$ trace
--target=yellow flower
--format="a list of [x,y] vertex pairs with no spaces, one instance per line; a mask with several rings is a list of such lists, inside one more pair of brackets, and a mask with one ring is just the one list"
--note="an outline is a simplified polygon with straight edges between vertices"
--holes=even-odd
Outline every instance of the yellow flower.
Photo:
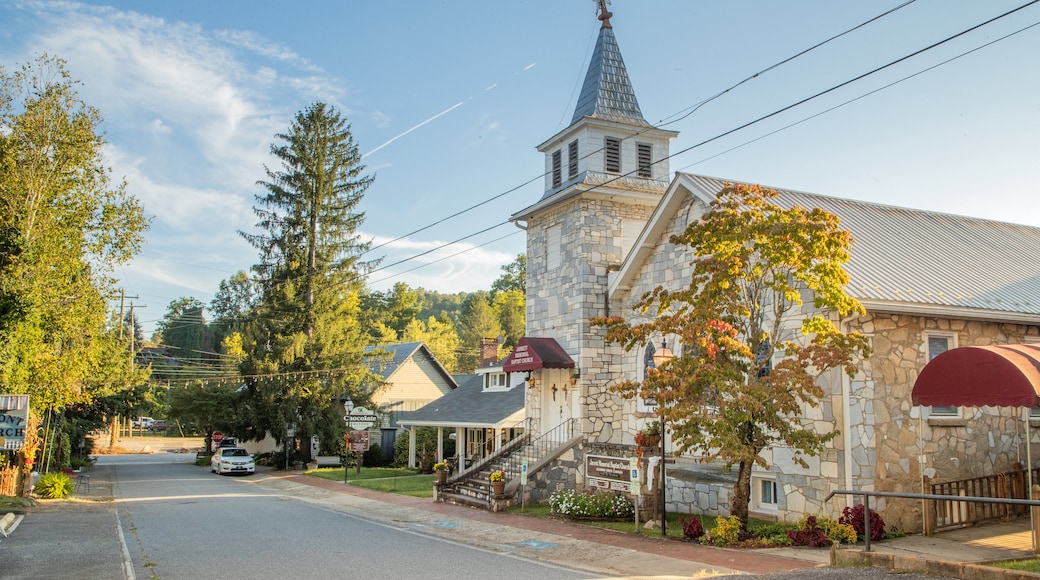
[[491,473],[488,479],[492,482],[499,482],[504,481],[504,472],[500,470]]

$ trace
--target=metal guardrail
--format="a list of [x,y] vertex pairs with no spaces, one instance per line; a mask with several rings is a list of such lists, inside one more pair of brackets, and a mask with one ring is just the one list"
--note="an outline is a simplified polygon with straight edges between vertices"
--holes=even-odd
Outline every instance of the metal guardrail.
[[825,496],[824,501],[829,501],[834,495],[857,496],[864,496],[864,523],[865,551],[870,551],[870,518],[869,497],[888,497],[909,499],[936,500],[944,500],[966,502],[973,502],[1003,504],[1024,505],[1034,507],[1040,507],[1040,500],[1033,500],[1002,498],[974,497],[968,496],[910,493],[852,490],[836,490]]

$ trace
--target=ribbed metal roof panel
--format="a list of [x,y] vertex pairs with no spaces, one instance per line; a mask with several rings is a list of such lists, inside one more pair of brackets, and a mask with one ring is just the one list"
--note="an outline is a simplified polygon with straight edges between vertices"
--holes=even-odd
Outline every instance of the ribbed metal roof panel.
[[[854,239],[850,259],[845,268],[850,276],[849,293],[858,299],[948,306],[1040,315],[1040,228],[1029,226],[773,188],[780,192],[780,205],[823,209],[840,217],[842,227],[850,231]],[[702,176],[689,176],[707,191],[716,193],[724,187],[726,181]]]
[[586,116],[623,123],[641,126],[650,126],[643,117],[612,28],[603,26],[600,32],[578,100],[572,120],[572,124]]

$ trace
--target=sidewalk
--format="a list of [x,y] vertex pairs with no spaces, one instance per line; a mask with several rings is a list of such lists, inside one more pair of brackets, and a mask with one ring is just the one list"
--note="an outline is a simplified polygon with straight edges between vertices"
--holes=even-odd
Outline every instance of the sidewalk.
[[[493,513],[431,500],[377,492],[295,472],[263,472],[256,483],[288,492],[304,501],[333,502],[375,520],[401,524],[490,549],[505,550],[526,550],[525,555],[614,575],[703,577],[739,573],[762,574],[831,565],[831,550],[793,547],[745,550],[727,549],[622,533],[554,520],[503,513]],[[928,537],[915,535],[871,543],[871,552],[865,552],[863,545],[842,547],[833,553],[838,564],[867,560],[884,568],[963,578],[1038,578],[1031,574],[976,566],[980,563],[1033,557],[1028,519],[1007,523],[979,526]]]

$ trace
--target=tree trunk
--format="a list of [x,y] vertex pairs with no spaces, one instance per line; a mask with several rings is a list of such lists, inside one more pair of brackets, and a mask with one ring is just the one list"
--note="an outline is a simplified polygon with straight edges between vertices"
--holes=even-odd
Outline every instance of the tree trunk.
[[731,515],[738,517],[741,523],[740,535],[740,539],[746,539],[748,531],[749,506],[751,487],[752,462],[741,461],[739,465],[738,476],[737,482],[734,484],[733,493],[731,500]]
[[115,447],[118,441],[119,429],[119,419],[118,415],[113,415],[110,428],[110,438],[109,447],[110,449]]

